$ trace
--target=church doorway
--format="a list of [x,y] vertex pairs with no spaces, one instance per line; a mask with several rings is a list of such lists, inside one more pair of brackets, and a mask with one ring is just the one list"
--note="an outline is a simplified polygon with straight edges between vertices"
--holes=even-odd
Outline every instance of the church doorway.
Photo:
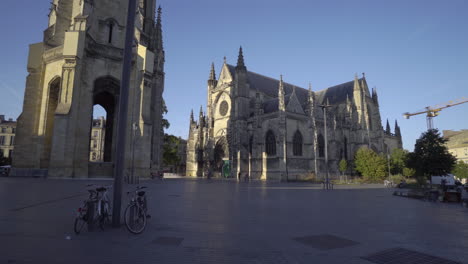
[[213,168],[215,172],[218,172],[222,174],[220,175],[224,175],[223,170],[226,166],[225,165],[225,160],[227,160],[228,155],[227,147],[227,143],[224,137],[217,141],[217,142],[214,149],[214,161]]

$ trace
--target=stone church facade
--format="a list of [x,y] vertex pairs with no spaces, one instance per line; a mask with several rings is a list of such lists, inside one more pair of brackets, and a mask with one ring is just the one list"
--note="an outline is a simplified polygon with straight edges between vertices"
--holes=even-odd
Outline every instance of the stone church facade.
[[[252,179],[277,179],[285,180],[298,179],[314,173],[318,178],[324,177],[326,169],[325,155],[328,155],[328,168],[331,175],[339,174],[338,164],[341,159],[346,159],[349,163],[353,160],[355,152],[361,147],[365,146],[379,153],[388,153],[395,148],[402,148],[401,132],[397,122],[393,134],[387,121],[387,128],[383,130],[379,107],[378,95],[374,88],[370,93],[364,73],[360,79],[356,75],[354,80],[319,91],[301,88],[285,82],[282,77],[278,80],[248,71],[245,65],[241,47],[236,67],[225,62],[217,79],[213,64],[208,82],[207,103],[206,114],[201,107],[197,122],[191,112],[187,147],[186,176],[205,177],[210,170],[214,176],[234,177],[248,173]],[[323,105],[327,105],[325,119]],[[325,151],[325,140],[328,146]],[[325,121],[327,134],[324,129]]]
[[[123,56],[128,0],[53,0],[51,4],[48,27],[44,32],[44,38],[42,42],[30,45],[23,110],[18,120],[16,144],[13,156],[13,175],[25,176],[35,174],[69,178],[76,177],[112,177],[116,144],[116,131],[118,120],[118,107],[123,60]],[[160,7],[155,18],[156,0],[137,0],[133,57],[128,102],[125,161],[126,175],[131,168],[135,175],[149,176],[151,171],[160,169],[162,157],[162,147],[163,133],[161,124],[162,114],[162,95],[164,88],[164,64],[165,58],[162,39],[161,11]],[[96,104],[102,106],[106,110],[103,162],[90,162],[90,144],[93,116],[93,108]]]

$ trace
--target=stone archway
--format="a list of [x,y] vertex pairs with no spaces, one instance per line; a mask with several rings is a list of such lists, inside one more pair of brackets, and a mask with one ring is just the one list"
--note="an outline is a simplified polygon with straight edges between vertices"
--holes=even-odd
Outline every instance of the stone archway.
[[228,146],[227,141],[225,137],[221,137],[216,143],[215,145],[214,152],[214,162],[213,166],[216,172],[221,172],[222,169],[224,164],[223,160],[225,160],[228,156],[229,158]]
[[48,88],[48,96],[45,116],[44,131],[44,147],[40,164],[41,168],[49,168],[50,155],[52,146],[52,140],[54,127],[55,113],[58,105],[60,92],[61,82],[61,77],[56,77],[50,81]]
[[[113,162],[113,159],[112,155],[115,149],[115,139],[116,133],[114,133],[117,123],[117,117],[119,96],[120,90],[119,81],[113,77],[107,76],[96,79],[94,84],[93,95],[93,105],[100,105],[106,111],[104,144],[103,161],[106,162]],[[93,117],[91,114],[91,120]]]

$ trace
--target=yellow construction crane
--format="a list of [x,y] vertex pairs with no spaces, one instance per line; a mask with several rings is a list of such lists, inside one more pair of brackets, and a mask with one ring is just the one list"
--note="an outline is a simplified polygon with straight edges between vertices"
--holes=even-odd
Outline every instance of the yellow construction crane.
[[417,112],[413,113],[411,113],[407,112],[402,115],[407,119],[408,119],[412,116],[418,115],[421,114],[426,114],[426,116],[427,126],[428,130],[433,129],[433,118],[439,115],[439,112],[443,109],[468,102],[468,98],[462,97],[462,98],[447,102],[448,103],[440,104],[438,105],[425,107],[425,110],[421,110]]

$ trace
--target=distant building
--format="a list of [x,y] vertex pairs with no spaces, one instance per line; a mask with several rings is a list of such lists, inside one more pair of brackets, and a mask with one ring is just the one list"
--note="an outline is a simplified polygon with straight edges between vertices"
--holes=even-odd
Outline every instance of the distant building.
[[0,115],[0,158],[2,157],[11,158],[14,147],[16,128],[16,121],[14,121],[10,118],[11,119],[5,120],[5,115]]
[[104,160],[104,151],[106,123],[106,121],[104,117],[100,117],[99,119],[93,119],[92,126],[90,145],[90,155],[89,160],[92,162],[103,162]]
[[457,160],[461,160],[465,162],[466,163],[468,163],[468,129],[464,129],[460,131],[444,130],[443,131],[443,137],[449,141],[445,144],[448,148],[449,152],[457,158]]

